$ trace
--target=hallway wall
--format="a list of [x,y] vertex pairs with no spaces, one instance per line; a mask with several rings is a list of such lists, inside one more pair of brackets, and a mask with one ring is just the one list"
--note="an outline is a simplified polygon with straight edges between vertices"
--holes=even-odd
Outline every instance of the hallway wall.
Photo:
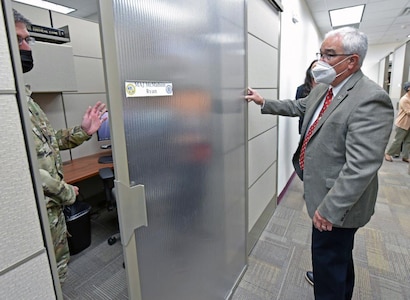
[[[276,206],[277,192],[276,184],[277,180],[277,116],[261,115],[259,106],[249,102],[248,107],[248,221],[248,252],[253,247],[266,223],[267,219],[273,212]],[[277,99],[278,93],[280,24],[280,12],[265,0],[253,0],[248,2],[247,12],[248,22],[247,29],[248,33],[247,60],[247,75],[248,86],[259,90],[263,97]]]
[[379,63],[381,59],[383,59],[391,53],[400,45],[396,43],[397,44],[387,44],[369,45],[368,51],[365,59],[363,63],[362,70],[364,74],[374,81],[378,83],[379,69]]
[[[54,291],[48,259],[43,242],[42,234],[38,215],[27,153],[19,109],[19,105],[16,93],[17,89],[14,79],[14,75],[4,19],[3,13],[0,17],[0,119],[2,123],[0,133],[2,137],[0,151],[0,185],[2,209],[0,211],[0,299],[32,299],[32,290],[37,287],[36,295],[38,299],[53,299]],[[0,2],[0,8],[4,5]]]
[[[295,99],[296,91],[297,87],[303,83],[305,76],[305,72],[312,60],[316,58],[316,54],[319,50],[321,41],[321,37],[313,21],[309,10],[306,5],[304,0],[283,0],[284,10],[281,18],[282,23],[280,53],[280,74],[279,99]],[[292,156],[297,147],[299,141],[298,126],[299,118],[279,117],[278,148],[278,194],[280,195],[294,171],[292,163]],[[297,24],[292,21],[293,17],[297,19]]]

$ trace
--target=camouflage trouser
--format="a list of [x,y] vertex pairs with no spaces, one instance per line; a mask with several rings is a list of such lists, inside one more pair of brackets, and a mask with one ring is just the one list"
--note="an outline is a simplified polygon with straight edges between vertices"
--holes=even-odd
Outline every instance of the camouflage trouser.
[[67,238],[67,231],[65,219],[62,208],[60,207],[52,207],[48,208],[47,207],[50,228],[55,254],[57,266],[59,277],[61,283],[65,281],[67,275],[68,267],[67,265],[69,260],[70,256]]

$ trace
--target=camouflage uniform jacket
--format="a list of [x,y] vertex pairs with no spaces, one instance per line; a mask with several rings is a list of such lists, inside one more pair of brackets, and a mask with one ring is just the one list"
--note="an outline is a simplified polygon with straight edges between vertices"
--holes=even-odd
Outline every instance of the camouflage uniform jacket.
[[73,187],[64,181],[60,151],[63,150],[73,148],[81,144],[85,141],[91,138],[79,125],[68,129],[62,129],[57,131],[53,129],[46,115],[38,105],[31,97],[31,91],[26,87],[27,98],[34,140],[42,184],[44,194],[47,208],[72,204],[76,198]]

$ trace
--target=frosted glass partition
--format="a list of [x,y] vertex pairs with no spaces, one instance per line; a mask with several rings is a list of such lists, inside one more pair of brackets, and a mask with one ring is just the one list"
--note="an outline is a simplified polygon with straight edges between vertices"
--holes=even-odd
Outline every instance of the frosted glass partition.
[[[246,266],[245,169],[245,113],[246,103],[243,98],[245,87],[245,54],[244,1],[221,0],[125,1],[113,1],[113,11],[120,86],[124,88],[122,99],[110,99],[110,106],[122,105],[128,167],[130,186],[141,184],[145,186],[148,226],[135,230],[142,300],[166,299],[170,300],[193,299],[200,300],[225,299]],[[111,58],[105,58],[107,63],[113,63]]]

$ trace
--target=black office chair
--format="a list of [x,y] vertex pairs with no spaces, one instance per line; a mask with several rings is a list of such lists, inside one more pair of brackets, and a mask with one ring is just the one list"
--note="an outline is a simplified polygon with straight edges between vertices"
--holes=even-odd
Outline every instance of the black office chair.
[[106,168],[101,168],[99,171],[99,175],[103,182],[104,189],[105,193],[107,208],[110,212],[111,211],[115,208],[116,204],[115,196],[113,192],[114,184],[114,173],[111,167],[104,167]]
[[[114,174],[113,169],[109,167],[104,167],[106,168],[101,168],[99,171],[99,175],[103,182],[103,183],[105,194],[107,205],[107,209],[108,211],[112,211],[116,206],[116,199],[114,187]],[[109,245],[113,245],[116,241],[120,239],[120,235],[121,234],[117,233],[109,237],[107,241]]]

